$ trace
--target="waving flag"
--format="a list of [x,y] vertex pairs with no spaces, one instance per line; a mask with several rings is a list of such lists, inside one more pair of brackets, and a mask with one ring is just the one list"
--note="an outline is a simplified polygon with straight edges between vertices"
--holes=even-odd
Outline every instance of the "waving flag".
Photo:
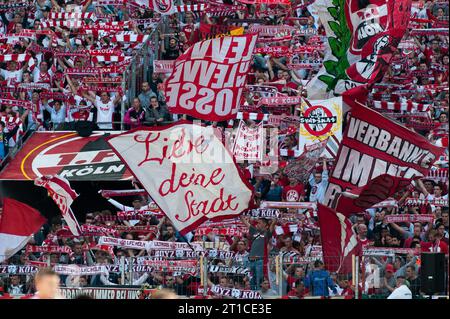
[[329,177],[329,184],[325,194],[324,204],[334,208],[334,197],[339,193],[365,186],[372,180],[383,174],[410,180],[426,176],[433,165],[444,151],[444,149],[431,144],[426,138],[391,120],[358,102],[344,98],[352,110],[339,149],[334,167]]
[[161,210],[173,223],[176,229],[183,235],[193,230],[207,220],[217,221],[235,217],[248,209],[252,202],[252,189],[230,152],[224,145],[217,129],[211,126],[203,127],[183,120],[166,126],[141,128],[118,135],[111,136],[107,141],[116,153],[120,156]]
[[25,246],[34,233],[38,232],[41,227],[47,220],[35,209],[23,203],[9,198],[4,198],[3,209],[0,221],[0,263],[8,259]]
[[79,196],[70,186],[69,182],[64,178],[57,176],[43,176],[36,179],[34,183],[37,186],[45,187],[51,197],[57,205],[61,211],[62,215],[68,226],[73,235],[79,236],[82,232],[77,220],[72,211],[70,207],[75,199]]
[[318,210],[317,212],[320,230],[324,263],[326,269],[332,272],[349,273],[352,271],[352,255],[360,255],[361,251],[361,246],[353,230],[351,221],[341,214],[326,206],[317,203]]
[[396,193],[409,185],[412,180],[392,176],[387,174],[383,174],[373,179],[366,185],[362,187],[354,189],[350,191],[336,194],[334,208],[346,216],[353,214],[360,213],[369,208],[386,200]]
[[208,121],[224,121],[236,118],[245,86],[248,72],[251,64],[253,51],[257,38],[257,34],[249,34],[241,36],[227,36],[198,42],[189,48],[177,59],[172,73],[167,80],[165,94],[168,107],[171,113],[185,114]]
[[308,85],[308,99],[324,99],[338,95],[352,88],[374,83],[380,79],[390,62],[392,55],[406,31],[410,16],[411,0],[370,0],[366,1],[350,0],[317,0],[314,5],[324,26],[328,40],[322,68],[317,75]]

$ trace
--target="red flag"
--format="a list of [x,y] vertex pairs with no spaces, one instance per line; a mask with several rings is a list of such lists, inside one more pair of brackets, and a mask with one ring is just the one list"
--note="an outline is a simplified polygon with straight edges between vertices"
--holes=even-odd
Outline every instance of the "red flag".
[[177,59],[172,73],[167,81],[165,93],[167,105],[172,113],[187,114],[197,118],[209,121],[224,121],[236,118],[248,71],[251,63],[253,51],[257,38],[257,34],[248,34],[241,36],[228,36],[197,42]]
[[334,202],[335,194],[365,186],[373,179],[381,175],[386,174],[395,177],[412,180],[427,175],[434,162],[438,160],[444,149],[431,144],[426,138],[391,120],[374,110],[367,107],[362,104],[344,96],[344,100],[351,108],[351,113],[338,152],[335,165],[329,179],[329,185],[325,194],[324,205],[331,206]]
[[19,250],[24,247],[33,234],[37,232],[46,221],[46,219],[35,209],[23,203],[9,198],[5,198],[4,203],[3,210],[0,221],[0,263],[14,255]]
[[352,271],[352,255],[360,255],[361,251],[361,246],[352,228],[352,222],[343,215],[326,206],[317,203],[318,207],[318,211],[317,211],[319,223],[321,238],[324,263],[327,270],[332,272],[349,273]]
[[387,199],[410,184],[412,180],[392,176],[387,174],[383,174],[368,182],[368,184],[362,187],[354,189],[348,192],[339,193],[335,197],[335,202],[333,205],[337,210],[346,216],[362,212],[366,209],[371,207]]

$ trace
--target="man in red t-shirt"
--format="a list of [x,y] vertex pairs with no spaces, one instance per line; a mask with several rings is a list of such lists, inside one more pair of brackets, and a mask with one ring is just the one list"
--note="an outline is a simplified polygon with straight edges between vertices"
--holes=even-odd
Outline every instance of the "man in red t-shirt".
[[308,289],[306,288],[302,279],[298,279],[295,283],[293,289],[291,289],[287,295],[289,297],[296,297],[300,299],[303,299],[308,293]]
[[443,241],[439,239],[437,235],[437,231],[433,229],[433,230],[430,231],[429,235],[430,241],[425,243],[421,243],[422,252],[439,252],[443,253],[447,255],[448,253],[448,245]]
[[288,185],[283,188],[283,192],[282,195],[283,201],[293,201],[295,202],[304,200],[305,193],[305,189],[303,184],[299,182],[298,178],[290,177],[289,180],[289,185]]

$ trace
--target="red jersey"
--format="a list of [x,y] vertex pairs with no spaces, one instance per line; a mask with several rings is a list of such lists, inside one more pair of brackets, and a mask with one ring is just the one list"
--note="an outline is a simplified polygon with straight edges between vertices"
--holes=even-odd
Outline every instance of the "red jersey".
[[434,243],[430,242],[423,243],[421,244],[422,252],[441,252],[447,255],[448,253],[448,246],[444,241],[440,240],[436,240]]
[[284,187],[283,190],[282,197],[284,201],[299,201],[301,196],[305,196],[305,190],[303,184],[300,183],[295,186],[291,186],[289,185]]

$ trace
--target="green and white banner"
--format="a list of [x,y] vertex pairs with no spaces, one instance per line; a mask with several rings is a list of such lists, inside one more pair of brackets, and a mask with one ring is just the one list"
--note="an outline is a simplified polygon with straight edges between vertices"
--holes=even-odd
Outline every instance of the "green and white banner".
[[328,39],[322,68],[316,76],[310,82],[307,87],[308,99],[324,99],[340,95],[346,91],[356,87],[377,82],[382,76],[389,63],[391,58],[406,30],[410,16],[411,0],[317,0],[313,5],[317,11],[326,33]]

